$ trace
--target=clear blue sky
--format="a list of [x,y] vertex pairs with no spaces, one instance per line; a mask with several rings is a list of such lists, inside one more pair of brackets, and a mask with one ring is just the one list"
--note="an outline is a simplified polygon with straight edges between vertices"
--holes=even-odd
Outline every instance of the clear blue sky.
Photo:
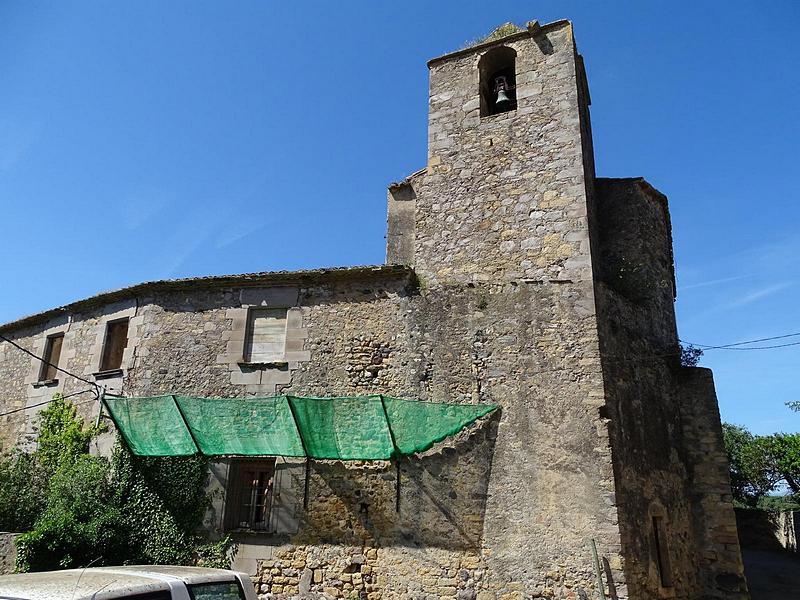
[[[800,46],[797,41],[800,6],[795,0],[712,2],[427,1],[211,2],[188,1],[48,2],[0,1],[0,184],[3,224],[1,322],[110,289],[152,279],[322,266],[382,263],[384,258],[385,186],[424,166],[426,153],[427,59],[455,49],[506,21],[573,19],[590,80],[598,174],[605,176],[644,176],[671,199],[679,287],[678,314],[682,339],[713,345],[800,331],[800,208],[797,175],[800,170]],[[761,432],[800,429],[800,418],[782,404],[800,398],[800,346],[774,350],[708,352],[702,363],[714,369],[723,417]]]

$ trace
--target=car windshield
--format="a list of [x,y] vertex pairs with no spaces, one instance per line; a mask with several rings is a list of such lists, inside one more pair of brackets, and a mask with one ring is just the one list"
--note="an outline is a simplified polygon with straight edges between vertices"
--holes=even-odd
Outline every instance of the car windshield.
[[189,590],[192,600],[245,600],[245,596],[237,582],[227,582],[223,583],[210,583],[189,585]]

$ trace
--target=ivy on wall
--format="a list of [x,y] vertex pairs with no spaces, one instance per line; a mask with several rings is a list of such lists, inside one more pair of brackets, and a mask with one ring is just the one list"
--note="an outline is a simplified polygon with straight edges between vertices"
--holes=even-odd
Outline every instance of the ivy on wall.
[[17,570],[35,571],[96,565],[141,564],[171,564],[228,567],[230,542],[227,538],[211,543],[197,532],[210,501],[205,492],[207,461],[200,457],[176,458],[140,458],[132,455],[118,442],[110,459],[88,454],[89,443],[103,428],[86,427],[72,403],[57,395],[39,417],[38,448],[32,453],[17,451],[0,459],[0,530],[27,532],[17,539]]

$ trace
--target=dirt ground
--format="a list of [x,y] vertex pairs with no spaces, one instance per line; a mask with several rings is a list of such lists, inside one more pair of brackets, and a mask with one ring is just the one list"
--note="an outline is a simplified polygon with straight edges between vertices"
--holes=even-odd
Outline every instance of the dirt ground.
[[800,597],[800,555],[789,551],[743,549],[743,557],[745,569],[752,600],[786,600]]

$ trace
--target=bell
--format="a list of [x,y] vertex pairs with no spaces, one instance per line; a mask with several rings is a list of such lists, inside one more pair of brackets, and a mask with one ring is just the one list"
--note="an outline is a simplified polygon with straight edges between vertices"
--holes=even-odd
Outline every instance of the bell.
[[506,77],[501,75],[495,78],[494,90],[497,94],[497,98],[494,105],[500,108],[502,108],[511,101],[507,94],[506,91],[508,87],[508,83]]
[[506,94],[505,88],[498,91],[497,98],[495,104],[498,106],[502,106],[511,101]]

